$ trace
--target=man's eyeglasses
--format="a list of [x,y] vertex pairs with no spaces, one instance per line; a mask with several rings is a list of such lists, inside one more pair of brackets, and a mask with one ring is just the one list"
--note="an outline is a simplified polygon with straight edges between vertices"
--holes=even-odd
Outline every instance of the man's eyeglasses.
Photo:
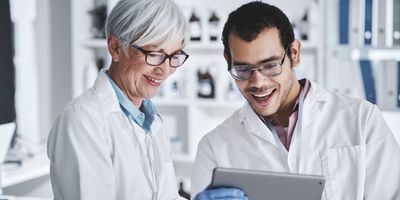
[[278,76],[282,71],[282,65],[284,61],[287,51],[288,48],[286,48],[283,56],[282,59],[273,61],[265,62],[261,63],[256,66],[250,65],[251,64],[239,65],[235,65],[231,67],[230,72],[233,78],[237,80],[246,80],[250,79],[254,72],[256,70],[262,74],[263,76],[270,77]]
[[184,63],[187,59],[190,56],[183,51],[169,55],[161,51],[150,51],[143,49],[143,48],[133,44],[131,44],[131,46],[142,52],[145,56],[145,59],[146,63],[152,66],[158,66],[162,64],[168,57],[169,59],[169,65],[174,68],[176,68],[184,64]]

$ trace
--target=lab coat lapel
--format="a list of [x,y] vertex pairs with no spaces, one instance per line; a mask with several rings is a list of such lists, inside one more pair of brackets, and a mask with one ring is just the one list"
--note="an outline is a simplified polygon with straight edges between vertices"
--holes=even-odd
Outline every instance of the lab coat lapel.
[[109,109],[110,112],[117,112],[121,111],[121,109],[115,92],[108,78],[105,70],[101,70],[94,84],[93,88],[95,92],[98,96],[101,102],[105,105],[104,108]]
[[327,97],[328,93],[317,84],[314,82],[310,81],[311,85],[310,91],[309,92],[304,101],[303,108],[303,131],[302,129],[303,133],[307,127],[313,122],[320,117],[319,115],[324,102],[327,101]]
[[158,121],[161,121],[159,120],[163,121],[162,120],[161,115],[160,117],[157,113],[152,124],[151,125],[151,132],[153,135],[157,133],[160,133],[162,128],[163,128],[162,125],[162,123]]
[[96,94],[104,106],[102,108],[106,110],[108,113],[108,117],[112,118],[116,121],[114,122],[120,123],[120,126],[126,128],[127,130],[131,130],[133,129],[130,124],[129,120],[122,111],[116,94],[111,84],[107,74],[105,70],[102,70],[99,74],[94,84],[93,89]]
[[254,111],[250,105],[250,104],[246,103],[241,109],[240,114],[240,122],[243,123],[246,129],[249,133],[253,134],[270,143],[276,146],[276,142],[272,133],[269,129],[262,121]]
[[310,138],[316,136],[312,134],[320,134],[314,130],[315,126],[310,126],[319,118],[321,118],[321,110],[324,102],[328,100],[328,92],[322,88],[314,82],[310,81],[311,85],[310,90],[305,99],[303,104],[302,121],[302,126],[298,136],[300,140],[299,148],[298,148],[300,152],[296,152],[298,157],[296,160],[298,168],[297,173],[306,173],[304,165],[305,163],[301,164],[302,157],[306,157],[307,152],[308,151],[304,149],[307,148]]

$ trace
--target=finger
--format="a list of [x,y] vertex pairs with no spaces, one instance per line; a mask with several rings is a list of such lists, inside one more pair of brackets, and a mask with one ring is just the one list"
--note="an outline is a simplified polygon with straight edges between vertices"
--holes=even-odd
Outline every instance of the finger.
[[242,190],[234,188],[220,188],[216,189],[210,190],[210,193],[209,193],[212,198],[219,198],[223,197],[228,198],[241,198],[245,197],[245,193]]

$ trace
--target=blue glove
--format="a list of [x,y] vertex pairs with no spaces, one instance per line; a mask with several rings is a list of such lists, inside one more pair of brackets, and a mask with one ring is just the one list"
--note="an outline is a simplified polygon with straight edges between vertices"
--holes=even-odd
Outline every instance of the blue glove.
[[234,188],[218,188],[214,189],[211,189],[205,190],[196,195],[197,196],[193,199],[196,200],[248,200],[247,196],[246,195],[242,190]]

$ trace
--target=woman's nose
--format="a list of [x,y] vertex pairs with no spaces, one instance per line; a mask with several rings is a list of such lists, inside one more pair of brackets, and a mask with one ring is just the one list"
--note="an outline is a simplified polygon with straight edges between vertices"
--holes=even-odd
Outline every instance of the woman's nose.
[[162,63],[154,68],[154,71],[159,74],[163,74],[170,73],[170,70],[175,69],[170,66],[169,58],[165,58],[167,59]]

